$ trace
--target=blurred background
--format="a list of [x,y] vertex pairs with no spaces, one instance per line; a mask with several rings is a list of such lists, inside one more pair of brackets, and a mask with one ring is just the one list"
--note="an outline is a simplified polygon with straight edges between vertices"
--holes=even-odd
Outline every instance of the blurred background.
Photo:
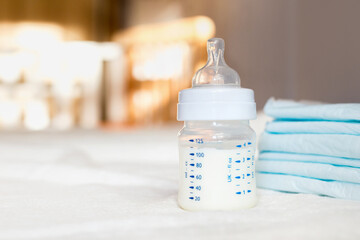
[[328,102],[360,102],[360,32],[359,28],[360,16],[360,0],[256,0],[181,0],[0,0],[0,130],[26,129],[31,130],[85,128],[122,128],[130,126],[159,125],[176,121],[177,91],[191,86],[191,79],[195,71],[206,63],[206,40],[214,36],[224,38],[226,45],[225,57],[228,64],[240,74],[243,87],[254,89],[259,111],[269,97],[312,100]]

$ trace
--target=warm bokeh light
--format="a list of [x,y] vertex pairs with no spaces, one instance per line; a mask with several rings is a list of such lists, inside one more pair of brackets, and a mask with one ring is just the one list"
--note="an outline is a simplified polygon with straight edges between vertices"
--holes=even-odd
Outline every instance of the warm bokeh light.
[[103,75],[103,61],[113,61],[120,57],[118,44],[110,43],[102,43],[86,41],[66,41],[65,32],[70,30],[55,24],[30,22],[21,22],[19,23],[0,23],[0,84],[6,95],[0,97],[0,124],[2,128],[19,127],[23,126],[27,129],[34,130],[39,130],[51,127],[58,129],[65,129],[76,126],[92,128],[97,127],[100,117],[100,88]]
[[49,119],[49,111],[46,102],[42,100],[32,99],[34,100],[27,101],[25,105],[24,113],[25,119],[24,117],[24,122],[26,127],[31,130],[40,130],[44,129],[48,127],[50,122]]
[[8,51],[4,51],[0,52],[0,81],[1,81],[5,83],[14,83],[20,79],[23,67],[24,67],[23,61],[22,54],[17,51],[9,50]]
[[13,49],[16,48],[32,50],[37,49],[43,50],[48,47],[54,44],[65,40],[65,29],[59,25],[51,23],[32,22],[28,22],[19,22],[15,23],[11,22],[0,22],[0,44],[4,49],[4,47]]
[[144,43],[156,43],[160,40],[169,42],[174,41],[187,41],[194,42],[205,41],[215,35],[215,25],[213,21],[208,17],[202,16],[196,16],[198,17],[185,18],[168,22],[143,25],[132,27],[125,31],[119,33],[114,36],[114,40],[120,42],[126,46],[135,44]]
[[6,128],[11,129],[18,127],[20,125],[21,115],[21,107],[19,103],[15,100],[7,98],[0,98],[0,125],[2,128]]
[[133,64],[132,70],[132,74],[134,78],[141,81],[151,80],[172,79],[176,79],[183,75],[185,61],[189,58],[189,54],[190,52],[188,43],[182,42],[179,43],[167,44],[156,44],[158,45],[145,44],[134,47],[131,56]]
[[64,41],[65,37],[64,36],[64,29],[58,25],[54,24],[39,23],[29,22],[17,24],[14,26],[13,39],[13,44],[17,47],[21,49],[27,49],[32,51],[36,50],[40,51],[44,51],[46,49],[51,49],[57,43]]
[[193,66],[204,60],[203,58],[206,48],[205,44],[207,39],[213,37],[215,32],[215,26],[213,22],[210,18],[202,16],[187,18],[162,23],[158,23],[136,26],[115,34],[114,39],[125,47],[130,63],[130,84],[129,82],[130,105],[129,118],[131,122],[138,123],[152,123],[173,120],[175,120],[176,104],[176,97],[178,91],[189,86],[194,72]]
[[160,23],[136,26],[114,34],[114,42],[76,41],[68,41],[68,35],[81,35],[81,28],[77,33],[72,26],[41,22],[0,22],[0,85],[6,94],[0,97],[0,128],[24,128],[32,130],[39,130],[48,128],[67,129],[77,126],[85,128],[95,128],[104,117],[111,121],[120,121],[140,124],[167,121],[175,119],[174,105],[176,101],[176,92],[188,86],[194,70],[193,66],[202,61],[202,53],[205,49],[204,42],[214,35],[215,27],[211,18],[199,16]]

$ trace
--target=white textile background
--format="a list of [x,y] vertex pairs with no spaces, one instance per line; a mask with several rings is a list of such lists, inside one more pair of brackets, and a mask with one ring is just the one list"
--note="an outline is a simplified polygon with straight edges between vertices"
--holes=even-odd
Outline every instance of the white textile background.
[[79,131],[66,132],[20,133],[0,133],[0,239],[141,239],[145,238],[150,239],[246,239],[360,239],[360,202],[342,200],[303,194],[287,194],[263,190],[259,190],[259,204],[253,209],[229,212],[187,212],[180,209],[176,204],[178,169],[176,127],[157,129],[130,130],[125,132]]

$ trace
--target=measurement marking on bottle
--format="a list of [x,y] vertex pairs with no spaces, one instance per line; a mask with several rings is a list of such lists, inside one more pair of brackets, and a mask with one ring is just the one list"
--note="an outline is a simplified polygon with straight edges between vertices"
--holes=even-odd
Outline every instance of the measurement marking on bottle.
[[236,145],[236,147],[241,148],[243,146],[241,145]]
[[197,138],[196,141],[197,144],[203,144],[204,142],[202,138]]
[[203,152],[197,152],[196,155],[196,157],[200,158],[204,158],[204,156],[205,156]]
[[[228,193],[237,198],[243,198],[251,195],[253,190],[252,187],[253,181],[251,171],[253,170],[252,161],[253,151],[249,150],[248,148],[250,144],[248,142],[242,141],[241,146],[233,150],[229,156],[228,152],[220,157],[224,159],[224,169],[226,166],[226,181],[229,186],[233,186],[233,190]],[[203,182],[206,176],[208,168],[207,162],[209,157],[212,161],[212,152],[208,152],[206,148],[202,149],[200,144],[205,144],[206,142],[193,138],[194,141],[189,144],[194,146],[188,146],[185,155],[186,164],[183,168],[187,170],[187,175],[186,184],[187,182],[186,192],[188,201],[192,201],[193,204],[198,204],[204,201],[208,201],[206,194],[209,188],[206,188],[207,181]],[[238,146],[236,143],[231,146]]]
[[247,190],[248,193],[252,192],[250,191],[252,190]]

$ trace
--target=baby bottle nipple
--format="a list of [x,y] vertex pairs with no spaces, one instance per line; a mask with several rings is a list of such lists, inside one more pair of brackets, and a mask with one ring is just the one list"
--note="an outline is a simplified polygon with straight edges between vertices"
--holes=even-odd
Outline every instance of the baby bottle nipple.
[[227,65],[224,59],[224,49],[225,47],[224,40],[220,38],[213,38],[208,40],[207,45],[208,59],[206,65],[197,71],[192,81],[192,87],[235,87],[240,88],[240,78],[237,72],[231,68]]

